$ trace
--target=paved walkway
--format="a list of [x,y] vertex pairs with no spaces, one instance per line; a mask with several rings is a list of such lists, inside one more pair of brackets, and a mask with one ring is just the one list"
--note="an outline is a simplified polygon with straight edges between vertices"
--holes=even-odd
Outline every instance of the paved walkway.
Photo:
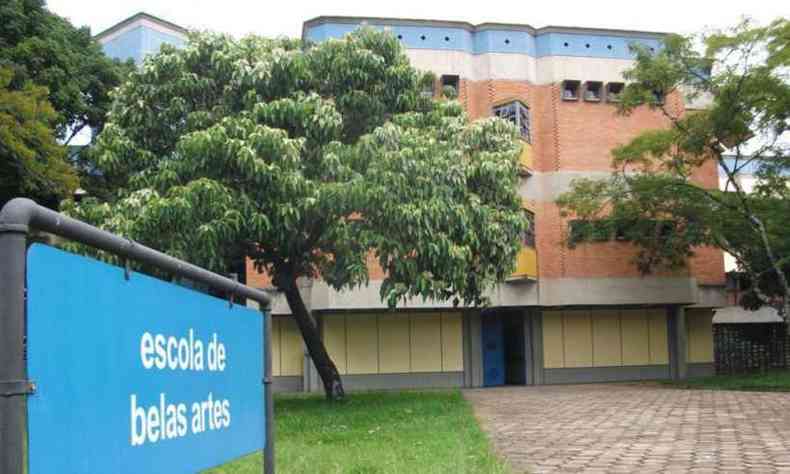
[[491,438],[497,452],[508,460],[515,472],[594,472],[633,473],[662,472],[729,472],[790,473],[790,393],[771,393],[683,390],[635,384],[580,385],[500,388],[468,390],[463,393],[473,404],[476,415]]

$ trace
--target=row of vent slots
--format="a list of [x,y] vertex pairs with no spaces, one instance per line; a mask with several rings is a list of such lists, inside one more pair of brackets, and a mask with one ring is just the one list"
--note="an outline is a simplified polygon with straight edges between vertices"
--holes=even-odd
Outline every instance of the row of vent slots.
[[[583,100],[591,102],[601,102],[604,98],[604,83],[600,81],[586,81],[584,85]],[[576,101],[580,98],[579,91],[582,81],[575,80],[566,80],[562,82],[561,99],[567,101]],[[607,82],[605,89],[605,98],[607,102],[619,102],[619,97],[624,88],[624,83],[620,82]],[[659,104],[664,102],[664,94],[658,90],[653,92]]]
[[[427,35],[423,34],[419,37],[423,41],[427,40]],[[507,46],[511,42],[509,38],[505,38],[504,42]],[[563,45],[565,48],[570,47],[570,42],[564,42]],[[613,50],[613,45],[609,44],[605,47],[609,50]],[[446,42],[450,42],[450,37],[445,35],[444,40]],[[398,33],[397,37],[399,40],[403,40],[403,35]],[[585,48],[591,48],[591,43],[585,43]],[[649,51],[653,52],[656,50],[651,46]]]
[[[604,100],[603,87],[604,83],[600,81],[586,81],[584,84],[584,101],[599,102]],[[562,100],[569,101],[577,101],[579,98],[579,89],[581,85],[581,81],[575,80],[565,80],[562,84],[561,96]],[[607,82],[605,98],[607,102],[619,102],[619,96],[622,92],[624,88],[624,83],[620,82]],[[458,91],[460,77],[457,75],[441,75],[441,87],[449,86]],[[654,93],[659,103],[663,103],[665,97],[661,92],[657,91]],[[433,95],[432,89],[427,93]]]

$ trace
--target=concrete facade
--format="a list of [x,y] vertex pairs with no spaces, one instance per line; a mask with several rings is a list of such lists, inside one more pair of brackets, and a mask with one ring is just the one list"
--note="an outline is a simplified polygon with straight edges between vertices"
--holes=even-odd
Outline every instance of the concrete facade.
[[[535,384],[664,378],[709,373],[712,361],[711,309],[724,303],[723,253],[715,249],[699,248],[683,270],[642,276],[631,261],[638,251],[629,243],[615,240],[565,247],[570,220],[561,216],[555,200],[578,177],[605,177],[610,173],[611,149],[648,129],[667,127],[670,121],[659,111],[641,107],[628,116],[620,115],[605,92],[597,98],[585,95],[586,88],[623,84],[623,73],[634,63],[628,46],[635,43],[658,51],[663,33],[554,27],[536,29],[531,26],[372,18],[320,17],[304,23],[303,38],[311,42],[341,37],[364,24],[390,32],[402,42],[414,67],[457,79],[458,98],[472,119],[491,116],[495,107],[517,101],[529,111],[529,133],[524,138],[522,162],[527,167],[518,188],[526,209],[534,214],[535,244],[525,262],[535,267],[491,290],[491,309],[453,308],[451,303],[414,299],[389,311],[378,294],[385,275],[372,254],[369,260],[370,286],[338,293],[322,281],[302,281],[302,293],[308,307],[314,312],[328,349],[350,389],[443,386],[479,387],[492,384],[492,356],[490,332],[494,326],[503,347],[502,369],[508,372],[504,383]],[[283,297],[275,299],[275,373],[281,390],[320,390],[320,382],[304,353],[300,335]],[[137,35],[180,46],[185,30],[162,20],[139,14],[99,35],[107,54],[139,60],[152,52],[135,39]],[[687,104],[681,91],[674,91],[665,98],[667,106],[676,113],[705,106],[703,101]],[[703,186],[718,187],[717,169],[708,165],[698,170],[692,178]],[[257,287],[271,287],[271,280],[247,262],[247,284]],[[567,101],[567,81],[578,81],[577,98]],[[132,52],[129,44],[142,45]]]

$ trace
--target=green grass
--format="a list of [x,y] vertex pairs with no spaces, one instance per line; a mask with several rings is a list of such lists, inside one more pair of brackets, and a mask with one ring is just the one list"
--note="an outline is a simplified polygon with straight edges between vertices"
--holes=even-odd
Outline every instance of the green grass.
[[[276,461],[278,473],[334,473],[355,474],[404,473],[408,474],[429,473],[470,473],[481,474],[508,473],[508,469],[491,451],[487,440],[474,419],[470,405],[462,397],[459,391],[428,391],[424,392],[377,392],[350,394],[344,402],[331,403],[318,396],[278,396],[275,401],[276,419]],[[261,457],[258,453],[207,472],[211,474],[259,474],[261,470]]]
[[760,391],[790,391],[790,370],[774,370],[759,374],[733,375],[724,375],[692,378],[682,381],[663,381],[662,383],[668,384],[679,388],[725,390]]

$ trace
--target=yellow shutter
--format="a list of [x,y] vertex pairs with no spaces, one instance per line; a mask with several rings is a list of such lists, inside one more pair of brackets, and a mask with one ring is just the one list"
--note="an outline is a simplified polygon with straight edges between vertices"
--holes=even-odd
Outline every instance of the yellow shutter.
[[402,313],[379,314],[379,335],[380,345],[379,349],[380,367],[380,373],[407,373],[410,371],[409,326],[409,315]]

